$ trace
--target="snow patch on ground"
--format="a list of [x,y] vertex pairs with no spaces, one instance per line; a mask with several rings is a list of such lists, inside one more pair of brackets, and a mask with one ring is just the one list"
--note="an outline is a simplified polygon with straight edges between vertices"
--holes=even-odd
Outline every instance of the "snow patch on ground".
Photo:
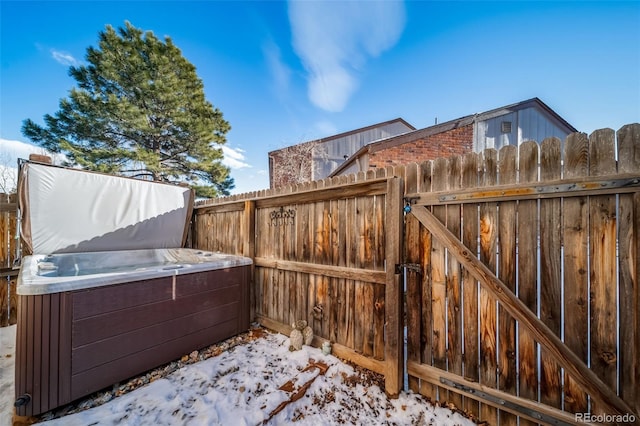
[[[333,425],[351,424],[374,425],[473,425],[470,420],[448,409],[430,406],[421,396],[405,391],[397,399],[389,400],[382,389],[370,380],[364,380],[358,371],[331,355],[325,355],[318,349],[306,346],[301,351],[289,352],[289,339],[283,335],[266,332],[264,336],[230,348],[216,356],[186,365],[137,389],[109,399],[104,404],[42,423],[50,426],[119,425],[258,425],[262,424]],[[2,419],[6,419],[5,394],[13,395],[13,377],[8,385],[4,368],[0,386],[2,397]],[[302,395],[298,400],[292,400],[295,394]],[[15,325],[12,338],[15,343]],[[5,392],[9,385],[12,392]],[[4,340],[6,334],[0,329]],[[307,383],[307,389],[300,390]]]

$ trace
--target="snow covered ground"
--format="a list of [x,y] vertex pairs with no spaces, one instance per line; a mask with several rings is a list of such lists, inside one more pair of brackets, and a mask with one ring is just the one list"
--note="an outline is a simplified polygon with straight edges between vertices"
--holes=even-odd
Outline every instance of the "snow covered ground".
[[4,426],[11,425],[12,421],[14,394],[14,370],[16,325],[6,327],[0,327],[0,426]]
[[[331,355],[324,355],[321,350],[305,346],[301,351],[292,352],[288,351],[289,339],[285,336],[259,330],[234,347],[213,348],[213,357],[198,361],[196,354],[183,358],[174,371],[167,374],[150,373],[150,382],[125,394],[116,389],[95,396],[85,406],[94,405],[97,399],[104,403],[98,406],[43,422],[48,425],[240,425],[280,424],[323,425],[360,424],[365,425],[473,425],[470,420],[445,408],[432,407],[416,394],[403,392],[398,399],[388,399],[371,374],[353,368]],[[0,329],[2,352],[0,383],[0,425],[11,424],[15,330],[14,326]]]

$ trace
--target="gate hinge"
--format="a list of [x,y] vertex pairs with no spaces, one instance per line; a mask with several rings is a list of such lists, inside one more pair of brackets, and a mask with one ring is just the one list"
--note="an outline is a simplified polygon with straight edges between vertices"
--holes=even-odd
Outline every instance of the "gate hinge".
[[395,273],[397,274],[401,274],[403,268],[406,268],[407,270],[415,272],[421,275],[422,275],[423,271],[422,265],[421,264],[411,263],[403,263],[399,264],[395,264]]

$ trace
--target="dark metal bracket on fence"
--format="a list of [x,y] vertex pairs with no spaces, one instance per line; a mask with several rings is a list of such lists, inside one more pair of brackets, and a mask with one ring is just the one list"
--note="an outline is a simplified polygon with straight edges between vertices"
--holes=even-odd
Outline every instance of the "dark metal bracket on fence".
[[19,271],[20,271],[19,267],[15,268],[0,268],[0,276],[3,277],[15,277],[19,275]]
[[421,264],[409,263],[402,263],[400,264],[396,264],[395,267],[395,274],[401,274],[403,268],[406,268],[407,270],[415,272],[421,275],[422,275],[423,271],[423,268]]
[[487,393],[480,390],[474,389],[464,385],[442,377],[438,380],[443,384],[462,392],[474,395],[474,399],[483,400],[493,403],[492,405],[501,406],[520,413],[534,419],[538,420],[547,424],[563,426],[571,424],[535,410],[498,397]]

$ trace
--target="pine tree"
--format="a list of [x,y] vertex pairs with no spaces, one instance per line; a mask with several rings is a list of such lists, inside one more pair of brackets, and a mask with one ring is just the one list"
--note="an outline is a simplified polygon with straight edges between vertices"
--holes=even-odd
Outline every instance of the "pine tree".
[[86,55],[87,66],[70,67],[69,73],[77,82],[77,87],[71,90],[68,97],[60,100],[58,113],[44,116],[45,127],[29,119],[23,122],[22,132],[28,138],[51,152],[65,154],[68,160],[67,164],[95,171],[132,176],[160,181],[177,181],[186,182],[196,189],[198,195],[208,197],[228,194],[233,185],[228,168],[221,163],[223,156],[220,146],[226,142],[225,135],[231,128],[221,112],[205,99],[203,82],[197,76],[195,67],[183,57],[181,52],[167,36],[162,42],[151,31],[144,32],[125,21],[125,27],[117,30],[108,25],[99,35],[99,48],[88,47]]

